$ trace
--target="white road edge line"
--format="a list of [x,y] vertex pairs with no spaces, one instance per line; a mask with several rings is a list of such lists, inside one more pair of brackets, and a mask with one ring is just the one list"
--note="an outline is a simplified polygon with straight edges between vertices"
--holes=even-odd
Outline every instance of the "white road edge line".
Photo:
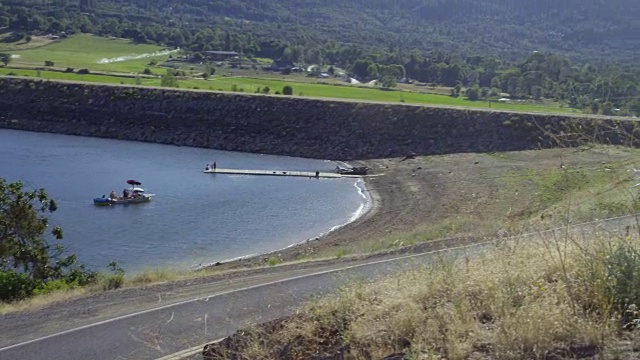
[[380,264],[413,258],[436,253],[458,250],[466,248],[489,244],[494,241],[490,241],[462,246],[453,248],[442,249],[435,251],[409,255],[395,258],[381,260],[329,270],[283,279],[261,284],[228,291],[179,302],[141,311],[101,321],[71,329],[5,347],[0,348],[0,352],[30,344],[40,341],[71,333],[93,327],[157,311],[162,310],[181,305],[205,300],[230,294],[291,281],[305,278],[337,272],[372,265]]
[[202,351],[206,345],[220,342],[226,338],[221,338],[203,344],[198,346],[183,350],[179,352],[161,357],[154,360],[180,360],[188,356],[194,355]]
[[[5,347],[0,348],[0,352],[16,348],[44,340],[71,333],[93,327],[153,312],[181,305],[205,300],[230,294],[286,282],[315,276],[328,274],[357,268],[367,266],[392,262],[419,257],[427,255],[458,250],[485,245],[499,241],[500,240],[491,240],[457,247],[442,249],[434,251],[408,255],[394,258],[386,259],[329,270],[303,275],[293,277],[251,286],[210,295],[166,305],[133,313],[94,323],[71,329]],[[577,227],[590,224],[602,223],[634,216],[635,215],[628,215],[572,225],[568,227]],[[533,233],[517,235],[520,236],[528,236],[559,230],[567,228],[563,227]]]

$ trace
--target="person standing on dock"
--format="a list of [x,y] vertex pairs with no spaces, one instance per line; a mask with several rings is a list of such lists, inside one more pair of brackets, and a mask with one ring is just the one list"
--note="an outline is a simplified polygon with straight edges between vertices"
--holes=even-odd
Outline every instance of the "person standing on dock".
[[213,170],[215,173],[217,166],[217,165],[215,161],[213,163]]

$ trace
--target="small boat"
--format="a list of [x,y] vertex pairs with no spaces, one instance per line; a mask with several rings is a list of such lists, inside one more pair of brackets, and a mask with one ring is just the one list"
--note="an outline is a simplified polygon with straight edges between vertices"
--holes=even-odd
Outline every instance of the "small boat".
[[149,202],[155,194],[147,194],[144,189],[140,187],[141,183],[135,180],[128,180],[127,184],[131,185],[131,189],[125,189],[123,192],[123,196],[120,197],[116,196],[115,191],[112,192],[109,197],[103,196],[99,198],[94,198],[93,203],[98,206],[106,206],[124,204],[129,204],[142,203]]
[[338,167],[336,168],[336,172],[343,175],[367,175],[368,170],[369,170],[367,166],[363,166],[361,167],[356,167],[344,168]]

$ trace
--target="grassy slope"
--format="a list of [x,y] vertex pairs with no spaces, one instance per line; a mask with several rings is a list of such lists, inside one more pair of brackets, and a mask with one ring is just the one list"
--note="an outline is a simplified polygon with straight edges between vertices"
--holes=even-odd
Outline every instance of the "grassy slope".
[[629,304],[640,300],[635,284],[640,278],[640,263],[636,261],[623,270],[618,264],[638,257],[640,242],[637,236],[625,239],[602,233],[591,238],[583,238],[561,233],[558,237],[534,239],[511,239],[491,246],[482,253],[472,251],[455,259],[437,258],[428,265],[414,264],[411,270],[364,287],[356,280],[347,281],[341,294],[312,302],[280,326],[255,327],[239,332],[240,357],[259,360],[274,358],[309,358],[316,355],[330,356],[339,353],[350,359],[381,359],[396,353],[397,359],[555,359],[581,358],[599,355],[606,359],[636,359],[640,333],[620,333],[621,328],[640,315],[626,313]]
[[351,243],[343,247],[330,249],[317,255],[330,256],[374,252],[418,244],[438,239],[460,237],[490,238],[501,232],[514,233],[527,233],[560,226],[564,223],[576,223],[626,214],[638,209],[638,203],[631,201],[635,192],[629,187],[634,184],[629,170],[640,161],[640,151],[631,148],[598,146],[573,149],[558,149],[482,154],[460,154],[422,157],[399,163],[380,161],[381,165],[389,175],[415,173],[403,186],[422,192],[435,194],[421,199],[428,204],[414,229],[401,229],[379,237]]
[[[103,64],[97,62],[105,58],[109,59],[121,56],[132,56],[156,52],[162,50],[161,46],[142,44],[138,45],[124,39],[113,39],[83,34],[71,36],[67,39],[34,49],[13,51],[12,54],[21,56],[11,62],[17,65],[43,66],[46,60],[53,61],[56,67],[87,68],[93,70],[123,72],[141,72],[152,58],[148,58]],[[168,55],[152,57],[159,62],[167,60]]]
[[[275,356],[274,349],[283,349],[299,358],[320,354],[330,356],[346,349],[345,358],[381,358],[394,354],[406,359],[503,359],[546,358],[561,359],[585,356],[610,359],[636,359],[640,348],[640,332],[622,332],[622,328],[640,319],[640,313],[629,310],[640,301],[637,284],[640,279],[640,239],[637,228],[625,236],[624,229],[604,229],[597,233],[572,232],[565,229],[544,236],[520,237],[525,232],[536,234],[537,229],[631,213],[638,210],[638,196],[630,170],[640,154],[637,150],[618,146],[475,155],[480,165],[490,165],[473,173],[455,172],[456,183],[447,192],[443,201],[452,203],[442,222],[433,222],[402,239],[408,243],[464,233],[478,235],[501,228],[514,237],[503,240],[479,253],[469,248],[469,254],[454,259],[439,257],[429,265],[413,264],[415,268],[367,286],[356,280],[347,281],[341,294],[312,302],[279,326],[255,327],[243,330],[247,346],[241,346],[240,355],[255,359],[266,359]],[[459,168],[454,155],[438,157],[421,166],[441,172]]]

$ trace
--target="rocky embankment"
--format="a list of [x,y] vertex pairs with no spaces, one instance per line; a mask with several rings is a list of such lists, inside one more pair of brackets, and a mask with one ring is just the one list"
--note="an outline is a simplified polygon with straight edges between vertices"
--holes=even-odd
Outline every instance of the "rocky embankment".
[[415,106],[400,104],[384,104],[318,100],[279,96],[264,96],[137,87],[97,85],[10,78],[0,78],[0,127],[4,128],[200,147],[224,150],[341,160],[381,158],[404,156],[411,153],[427,155],[467,152],[508,151],[576,145],[586,140],[617,144],[636,145],[631,136],[636,126],[636,121],[586,118],[539,114],[523,114]]

